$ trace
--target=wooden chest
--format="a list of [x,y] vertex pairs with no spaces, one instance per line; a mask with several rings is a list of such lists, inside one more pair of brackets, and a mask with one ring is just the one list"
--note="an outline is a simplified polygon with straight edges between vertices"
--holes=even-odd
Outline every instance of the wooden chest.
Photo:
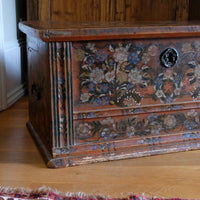
[[29,118],[28,127],[38,146],[46,162],[48,167],[63,167],[95,162],[129,158],[165,153],[182,151],[200,148],[200,52],[200,26],[196,22],[177,23],[147,24],[115,23],[73,24],[57,22],[24,22],[19,24],[20,29],[27,34],[28,67],[29,79]]

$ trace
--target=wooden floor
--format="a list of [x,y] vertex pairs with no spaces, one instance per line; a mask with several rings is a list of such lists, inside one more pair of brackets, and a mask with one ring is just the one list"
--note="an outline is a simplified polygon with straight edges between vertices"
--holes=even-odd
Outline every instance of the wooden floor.
[[47,169],[25,125],[28,118],[28,106],[27,97],[24,97],[9,109],[0,113],[0,185],[3,186],[17,187],[36,188],[43,186],[49,186],[57,189],[63,192],[83,192],[89,194],[99,194],[114,197],[119,197],[126,196],[131,193],[141,194],[143,193],[147,196],[193,198],[200,198],[200,151],[193,151],[181,153],[176,153],[133,159],[100,163],[60,169]]

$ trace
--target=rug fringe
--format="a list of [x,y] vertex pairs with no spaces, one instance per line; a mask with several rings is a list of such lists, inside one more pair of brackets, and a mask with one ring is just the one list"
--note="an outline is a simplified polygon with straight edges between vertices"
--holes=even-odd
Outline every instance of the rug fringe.
[[[85,199],[84,198],[98,199],[103,199],[107,200],[112,198],[110,196],[106,196],[98,194],[93,195],[91,194],[87,194],[83,192],[79,192],[75,193],[71,192],[62,192],[56,189],[54,189],[48,186],[43,186],[36,189],[33,189],[21,187],[10,187],[0,186],[0,192],[3,193],[18,193],[30,195],[33,194],[40,194],[48,192],[50,192],[60,196],[77,197],[81,198]],[[128,195],[127,198],[128,200]]]
[[[83,192],[79,192],[75,193],[71,192],[67,192],[65,193],[60,191],[56,189],[54,189],[48,186],[43,186],[36,189],[33,189],[21,187],[13,187],[15,188],[10,187],[0,186],[0,193],[12,194],[16,193],[18,194],[22,194],[30,196],[36,194],[41,195],[45,194],[52,193],[55,195],[57,195],[63,197],[76,198],[80,200],[123,200],[132,200],[136,199],[145,200],[169,200],[171,199],[169,198],[160,198],[153,196],[155,197],[146,197],[144,193],[140,195],[139,196],[132,193],[126,194],[127,195],[122,194],[121,193],[122,197],[114,197],[106,196],[99,194],[91,195],[93,194],[87,194]],[[183,200],[180,198],[173,198],[171,200]]]

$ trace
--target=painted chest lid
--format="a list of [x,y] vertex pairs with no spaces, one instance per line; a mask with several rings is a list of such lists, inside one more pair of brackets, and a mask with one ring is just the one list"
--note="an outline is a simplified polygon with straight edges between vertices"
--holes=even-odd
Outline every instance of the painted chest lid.
[[169,22],[105,22],[79,23],[57,22],[28,21],[24,22],[20,22],[19,25],[20,30],[26,34],[41,38],[42,40],[47,42],[54,41],[73,41],[92,40],[96,40],[123,39],[146,38],[155,38],[178,37],[183,37],[200,36],[200,23],[197,21],[193,21],[177,22],[173,21]]

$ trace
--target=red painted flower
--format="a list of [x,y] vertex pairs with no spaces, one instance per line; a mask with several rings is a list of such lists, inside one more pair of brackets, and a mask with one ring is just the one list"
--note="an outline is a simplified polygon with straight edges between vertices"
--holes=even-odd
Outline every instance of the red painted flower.
[[172,81],[168,80],[164,82],[163,87],[163,91],[165,94],[169,93],[167,94],[172,94],[173,93],[175,88],[174,87],[174,83]]

